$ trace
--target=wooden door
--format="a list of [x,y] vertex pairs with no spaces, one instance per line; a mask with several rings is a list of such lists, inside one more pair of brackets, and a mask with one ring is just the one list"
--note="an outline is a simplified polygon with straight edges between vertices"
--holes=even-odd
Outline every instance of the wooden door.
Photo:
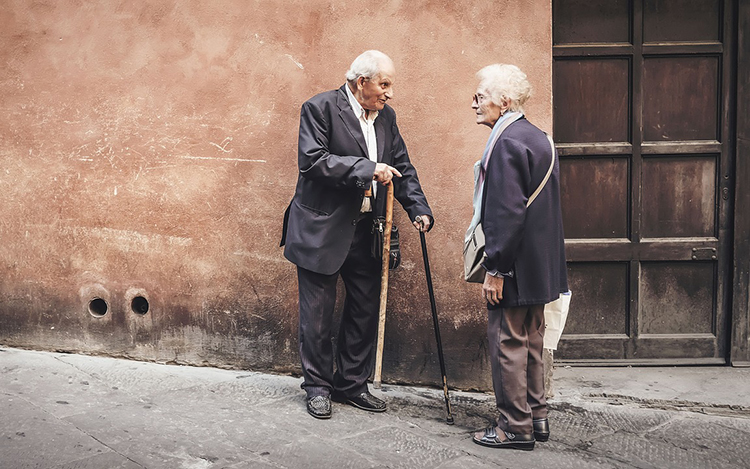
[[556,358],[565,361],[632,363],[726,363],[729,270],[731,249],[730,225],[733,152],[730,101],[732,83],[731,26],[733,2],[726,0],[553,0],[553,73],[554,135],[561,157],[562,199],[570,282],[574,297],[568,322]]

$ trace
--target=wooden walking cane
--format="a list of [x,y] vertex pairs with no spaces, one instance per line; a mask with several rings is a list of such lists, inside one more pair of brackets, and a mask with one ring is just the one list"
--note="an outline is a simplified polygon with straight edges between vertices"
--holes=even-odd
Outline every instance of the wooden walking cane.
[[382,362],[383,356],[384,338],[388,284],[390,253],[390,244],[392,225],[394,190],[393,180],[388,184],[387,194],[386,211],[383,243],[382,260],[381,287],[379,309],[379,319],[375,371],[373,383],[374,388],[381,389]]

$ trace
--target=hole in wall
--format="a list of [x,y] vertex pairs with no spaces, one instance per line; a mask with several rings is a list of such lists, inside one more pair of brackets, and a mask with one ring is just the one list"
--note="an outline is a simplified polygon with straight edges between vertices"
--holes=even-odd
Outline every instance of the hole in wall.
[[144,315],[149,311],[149,302],[145,297],[141,296],[135,296],[131,302],[131,308],[133,312],[137,314]]
[[108,311],[108,304],[104,299],[100,298],[94,298],[89,301],[88,308],[89,313],[93,316],[99,318],[105,316]]

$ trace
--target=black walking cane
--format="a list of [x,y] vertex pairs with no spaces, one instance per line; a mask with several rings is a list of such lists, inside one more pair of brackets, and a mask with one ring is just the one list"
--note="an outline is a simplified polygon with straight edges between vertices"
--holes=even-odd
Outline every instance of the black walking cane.
[[[444,358],[436,306],[427,250],[426,241],[424,232],[420,230],[420,238],[424,262],[427,283],[431,307],[434,328],[438,351],[439,360],[443,384],[443,388],[447,414],[446,419],[446,423],[450,425],[454,424],[450,402],[446,375]],[[414,221],[421,222],[421,217],[418,216]]]

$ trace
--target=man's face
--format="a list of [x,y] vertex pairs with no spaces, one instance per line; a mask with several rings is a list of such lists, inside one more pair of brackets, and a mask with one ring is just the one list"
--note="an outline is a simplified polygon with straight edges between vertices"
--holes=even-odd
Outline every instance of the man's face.
[[379,111],[383,109],[387,100],[393,98],[393,84],[395,80],[395,71],[391,63],[381,65],[380,75],[370,78],[360,77],[357,81],[358,92],[356,97],[363,108],[370,111]]
[[504,109],[492,102],[488,94],[481,88],[479,88],[473,97],[472,106],[476,113],[476,120],[477,124],[481,124],[493,127],[502,114]]

